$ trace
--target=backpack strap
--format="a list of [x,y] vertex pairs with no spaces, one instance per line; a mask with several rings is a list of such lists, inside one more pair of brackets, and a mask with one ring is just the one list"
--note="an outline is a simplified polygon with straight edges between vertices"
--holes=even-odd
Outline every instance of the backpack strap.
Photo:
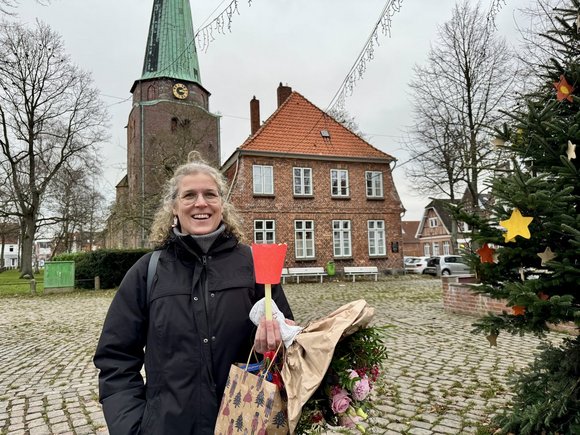
[[152,254],[149,261],[148,265],[147,280],[147,297],[146,301],[148,307],[149,305],[150,295],[154,277],[156,272],[158,262],[161,252],[160,250],[155,250]]

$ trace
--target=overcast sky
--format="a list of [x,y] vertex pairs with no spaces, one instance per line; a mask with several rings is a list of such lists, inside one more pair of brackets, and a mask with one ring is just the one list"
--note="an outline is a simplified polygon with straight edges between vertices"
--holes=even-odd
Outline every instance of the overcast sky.
[[[217,35],[206,51],[198,53],[203,86],[211,92],[210,111],[221,115],[221,157],[223,163],[249,135],[249,102],[254,95],[260,100],[262,121],[267,119],[276,108],[276,89],[280,81],[290,86],[323,110],[327,108],[358,55],[380,15],[387,0],[251,0],[238,0],[239,15],[234,15],[231,32]],[[114,199],[114,186],[126,172],[126,144],[125,127],[131,105],[130,87],[141,74],[153,0],[52,0],[50,7],[42,6],[31,0],[22,0],[18,10],[20,20],[33,24],[37,18],[47,23],[63,37],[67,51],[76,64],[90,72],[111,113],[111,140],[103,146],[105,182],[102,189],[109,199]],[[404,167],[408,155],[401,149],[401,137],[410,121],[409,82],[414,64],[425,62],[428,49],[435,40],[437,27],[449,19],[455,0],[403,0],[401,10],[393,17],[391,37],[380,34],[374,60],[368,63],[366,72],[346,102],[346,110],[352,115],[371,144],[399,160],[392,175],[407,212],[403,220],[418,220],[429,199],[413,190],[405,178]],[[232,0],[191,0],[193,20],[196,32]],[[508,0],[497,19],[500,34],[515,42],[514,21],[515,10],[523,6],[528,0]],[[492,0],[482,0],[482,5],[486,11]]]

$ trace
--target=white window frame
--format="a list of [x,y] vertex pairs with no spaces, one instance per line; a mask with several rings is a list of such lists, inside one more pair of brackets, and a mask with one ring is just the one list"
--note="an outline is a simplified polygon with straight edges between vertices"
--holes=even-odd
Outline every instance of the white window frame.
[[295,240],[295,259],[310,259],[315,258],[315,243],[314,220],[294,220]]
[[432,247],[433,252],[433,256],[437,256],[440,255],[439,250],[439,243],[437,242],[433,242]]
[[265,165],[253,165],[253,193],[256,194],[270,195],[274,193],[273,172],[273,166]]
[[449,255],[451,254],[450,249],[450,242],[448,241],[444,241],[443,244],[443,255]]
[[367,220],[368,234],[368,248],[369,256],[382,256],[386,255],[386,245],[385,228],[385,224],[384,220]]
[[313,194],[312,183],[312,168],[304,167],[293,167],[292,173],[293,177],[293,190],[294,196],[310,196]]
[[425,243],[423,247],[424,252],[424,256],[429,257],[431,256],[430,251],[430,245],[429,243]]
[[348,258],[352,257],[352,245],[351,222],[350,220],[332,220],[333,242],[333,256],[336,258]]
[[383,175],[381,171],[365,171],[366,188],[366,192],[367,198],[384,198],[383,187]]
[[439,225],[439,221],[437,217],[430,217],[429,220],[429,227],[431,228],[438,227]]
[[[349,185],[349,181],[348,170],[344,169],[331,169],[330,174],[331,196],[334,197],[350,197]],[[332,184],[335,180],[336,185]]]
[[[269,219],[258,219],[254,221],[254,243],[261,244],[271,244],[275,243],[276,239],[276,227],[275,220]],[[258,240],[258,235],[261,235],[261,240]]]

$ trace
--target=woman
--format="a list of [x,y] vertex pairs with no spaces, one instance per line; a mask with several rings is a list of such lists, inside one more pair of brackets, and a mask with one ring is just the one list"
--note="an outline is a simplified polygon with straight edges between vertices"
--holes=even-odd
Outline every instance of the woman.
[[[255,328],[247,316],[254,303],[264,296],[264,287],[255,283],[251,248],[239,242],[241,236],[237,217],[231,204],[225,199],[226,183],[219,171],[202,162],[195,161],[179,166],[167,186],[162,206],[156,216],[152,232],[153,236],[162,235],[161,251],[151,289],[147,292],[147,273],[150,254],[145,255],[127,272],[109,309],[94,359],[99,375],[100,399],[111,435],[144,434],[213,434],[216,417],[231,363],[246,360],[251,348]],[[275,348],[280,341],[279,327],[276,322],[261,321],[255,334],[255,349],[261,353]],[[293,317],[282,288],[278,285],[272,288],[274,301],[288,319]],[[139,373],[144,363],[147,383]]]

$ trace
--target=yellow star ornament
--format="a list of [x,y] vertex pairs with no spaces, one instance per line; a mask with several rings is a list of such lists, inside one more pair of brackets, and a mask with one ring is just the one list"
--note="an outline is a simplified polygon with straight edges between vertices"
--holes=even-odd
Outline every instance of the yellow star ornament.
[[550,247],[546,247],[544,251],[540,253],[537,253],[538,257],[542,258],[541,259],[541,266],[545,266],[546,264],[547,263],[557,257],[557,254],[552,251]]
[[528,227],[528,225],[532,222],[533,218],[531,217],[526,217],[522,216],[520,211],[517,208],[512,211],[511,217],[508,220],[500,221],[500,225],[507,229],[507,233],[503,235],[506,242],[511,241],[518,235],[527,239],[531,237]]

